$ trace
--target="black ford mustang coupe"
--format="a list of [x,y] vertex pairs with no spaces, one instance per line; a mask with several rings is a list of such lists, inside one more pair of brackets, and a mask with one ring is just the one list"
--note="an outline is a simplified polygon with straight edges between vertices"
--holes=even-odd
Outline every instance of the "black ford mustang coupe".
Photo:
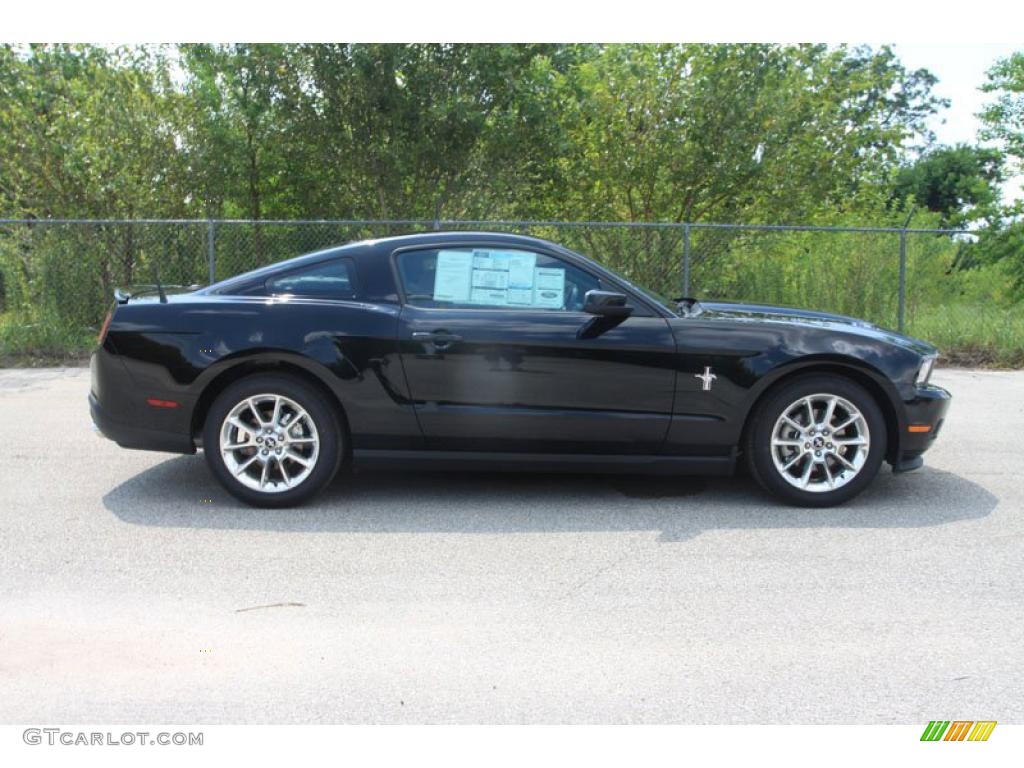
[[673,309],[600,265],[551,242],[510,234],[436,232],[354,243],[285,261],[188,293],[133,296],[119,291],[92,358],[91,414],[100,431],[123,447],[189,453],[202,446],[211,471],[230,493],[252,505],[280,507],[300,504],[328,484],[345,461],[364,466],[606,471],[729,474],[741,458],[761,485],[793,505],[826,506],[846,501],[866,487],[885,460],[897,471],[916,469],[941,427],[951,395],[928,382],[936,354],[935,347],[854,319],[811,311],[683,300]]

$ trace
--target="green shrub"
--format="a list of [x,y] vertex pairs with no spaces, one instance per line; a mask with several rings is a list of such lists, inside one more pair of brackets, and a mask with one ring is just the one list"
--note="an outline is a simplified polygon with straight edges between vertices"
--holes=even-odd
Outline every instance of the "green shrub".
[[76,361],[82,359],[94,346],[98,328],[68,326],[65,319],[53,314],[43,314],[27,312],[6,312],[0,316],[0,362],[4,365],[26,365]]

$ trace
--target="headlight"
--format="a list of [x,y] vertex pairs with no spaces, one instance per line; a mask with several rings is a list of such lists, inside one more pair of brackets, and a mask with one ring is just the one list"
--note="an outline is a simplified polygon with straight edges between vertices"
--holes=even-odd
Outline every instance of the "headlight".
[[936,359],[935,355],[925,358],[917,374],[915,382],[917,386],[925,385],[929,381]]

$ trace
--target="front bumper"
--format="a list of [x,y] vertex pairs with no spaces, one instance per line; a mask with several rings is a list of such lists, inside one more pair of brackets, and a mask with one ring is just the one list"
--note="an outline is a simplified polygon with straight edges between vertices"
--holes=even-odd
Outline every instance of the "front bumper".
[[899,427],[900,431],[897,451],[891,460],[894,472],[910,471],[920,467],[923,463],[922,454],[932,446],[942,428],[951,400],[951,394],[943,388],[931,385],[927,385],[916,388],[914,399],[904,403],[904,416]]

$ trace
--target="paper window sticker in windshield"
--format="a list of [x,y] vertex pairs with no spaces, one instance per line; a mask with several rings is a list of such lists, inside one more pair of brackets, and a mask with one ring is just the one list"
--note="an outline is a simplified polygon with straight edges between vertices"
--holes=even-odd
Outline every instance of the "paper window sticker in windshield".
[[507,290],[473,287],[470,302],[474,304],[479,304],[491,306],[506,306],[508,303]]
[[480,269],[474,268],[472,275],[472,286],[475,288],[484,288],[507,289],[509,281],[509,273],[505,271],[493,269]]
[[510,252],[508,264],[509,274],[509,288],[529,289],[533,287],[536,262],[536,254],[524,252]]
[[509,267],[509,253],[502,251],[475,250],[473,253],[473,269],[494,270],[508,271]]
[[433,299],[437,301],[456,302],[464,303],[470,300],[473,259],[473,254],[466,251],[447,251],[443,250],[438,252],[435,276]]
[[507,292],[507,301],[511,305],[529,306],[533,304],[533,289],[532,288],[509,288]]
[[547,268],[537,267],[534,273],[534,295],[533,302],[534,306],[546,308],[562,308],[564,303],[565,270],[558,268]]

